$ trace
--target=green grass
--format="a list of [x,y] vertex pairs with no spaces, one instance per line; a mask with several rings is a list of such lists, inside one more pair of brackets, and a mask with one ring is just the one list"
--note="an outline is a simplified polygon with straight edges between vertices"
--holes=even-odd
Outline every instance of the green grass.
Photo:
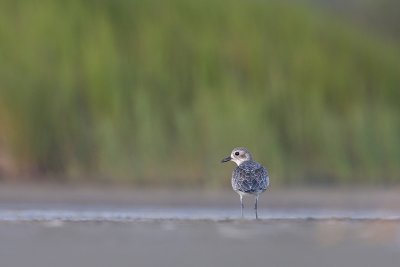
[[295,184],[320,182],[335,183],[389,183],[399,181],[400,163],[400,54],[395,45],[377,39],[332,17],[301,7],[268,1],[202,1],[188,0],[152,1],[43,0],[39,2],[27,1],[0,1],[0,151],[15,167],[14,176],[48,176],[54,179],[101,181],[125,181],[137,184],[169,184],[217,186],[225,185],[232,167],[223,166],[218,163],[235,146],[247,146],[258,160],[269,167],[273,184]]

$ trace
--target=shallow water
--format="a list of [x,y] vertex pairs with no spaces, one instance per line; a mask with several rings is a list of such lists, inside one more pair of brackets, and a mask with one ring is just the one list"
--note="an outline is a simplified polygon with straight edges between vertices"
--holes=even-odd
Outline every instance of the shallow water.
[[400,267],[400,191],[391,191],[349,193],[320,191],[302,192],[296,190],[288,192],[272,192],[260,201],[259,216],[262,220],[255,220],[251,200],[246,203],[245,220],[241,220],[237,196],[230,192],[226,194],[166,193],[149,194],[145,192],[98,191],[75,191],[52,188],[46,190],[33,188],[17,189],[2,187],[0,191],[0,266],[61,267],[79,266],[90,267],[129,266],[189,266],[193,267],[216,266],[224,267],[247,266],[258,266],[335,267],[340,266],[363,267]]
[[[26,266],[35,267],[65,267],[76,266],[93,267],[126,266],[186,266],[197,267],[212,266],[227,267],[258,266],[285,267],[289,266],[304,267],[335,267],[340,266],[363,267],[398,267],[400,262],[400,222],[392,220],[357,220],[350,218],[343,220],[327,219],[299,220],[288,218],[281,220],[219,220],[220,216],[214,215],[218,219],[199,220],[193,216],[188,219],[166,219],[179,216],[177,211],[163,215],[165,219],[142,219],[156,217],[155,211],[120,211],[116,212],[94,211],[57,211],[53,210],[41,211],[21,211],[17,218],[13,212],[2,215],[9,221],[0,223],[0,250],[1,266],[14,267]],[[197,218],[210,218],[208,211]],[[275,218],[281,219],[283,213],[276,213]],[[314,214],[304,212],[303,217]]]
[[[64,221],[72,221],[83,222],[87,221],[100,222],[127,222],[141,220],[169,220],[173,219],[186,220],[212,220],[217,221],[221,220],[240,219],[240,210],[232,208],[188,207],[139,207],[127,209],[123,209],[114,207],[66,205],[65,206],[55,205],[39,205],[41,206],[19,204],[19,205],[0,206],[0,222],[37,221],[51,221],[55,220]],[[259,209],[259,218],[266,220],[293,220],[302,219],[327,220],[331,219],[342,220],[400,220],[400,212],[396,210],[380,209],[355,209],[351,210],[341,209]],[[246,209],[245,212],[245,219],[252,219],[255,217],[253,210]]]

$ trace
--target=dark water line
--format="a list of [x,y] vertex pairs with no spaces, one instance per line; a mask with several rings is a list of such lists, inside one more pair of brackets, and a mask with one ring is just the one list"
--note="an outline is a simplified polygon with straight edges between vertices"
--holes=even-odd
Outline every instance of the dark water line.
[[[240,219],[239,210],[233,209],[179,208],[141,208],[120,210],[116,209],[103,209],[99,208],[93,209],[76,209],[67,208],[65,209],[0,209],[0,222],[19,222],[52,221],[101,222],[130,222],[137,221],[178,220],[195,221],[199,220],[220,221],[233,220]],[[259,215],[261,220],[283,220],[287,221],[304,220],[325,220],[350,221],[371,220],[400,221],[400,212],[388,210],[323,210],[313,209],[281,210],[261,209]],[[245,214],[245,219],[253,219],[254,215],[252,210],[247,210]]]

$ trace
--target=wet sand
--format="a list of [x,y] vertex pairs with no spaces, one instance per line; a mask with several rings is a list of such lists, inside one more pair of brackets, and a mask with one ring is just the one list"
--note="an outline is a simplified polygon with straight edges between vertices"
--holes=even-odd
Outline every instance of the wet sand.
[[395,190],[365,191],[354,192],[323,190],[286,190],[264,196],[260,206],[261,220],[253,220],[249,201],[245,220],[238,219],[239,209],[237,196],[230,192],[192,193],[186,191],[179,193],[150,191],[137,193],[128,189],[77,189],[53,187],[49,188],[19,188],[3,186],[0,190],[0,252],[1,266],[61,267],[80,266],[92,267],[103,266],[285,266],[307,267],[328,266],[400,266],[400,222],[399,195]]
[[298,220],[256,221],[217,221],[154,220],[124,223],[60,222],[0,223],[0,255],[2,266],[28,266],[35,267],[56,266],[60,267],[81,266],[202,266],[294,266],[298,267],[329,266],[400,266],[400,226],[398,222],[389,221],[312,221]]

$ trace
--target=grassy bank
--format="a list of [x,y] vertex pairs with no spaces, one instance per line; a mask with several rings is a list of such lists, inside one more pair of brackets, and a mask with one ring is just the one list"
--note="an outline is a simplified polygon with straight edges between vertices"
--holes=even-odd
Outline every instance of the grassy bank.
[[349,182],[382,183],[400,180],[400,121],[400,58],[398,49],[331,17],[314,13],[304,8],[264,1],[185,1],[181,0],[161,1],[49,1],[37,3],[32,1],[0,1],[0,154],[3,158],[3,177],[46,176],[72,180],[84,178],[91,180],[131,181],[138,184],[203,184],[211,187],[225,184],[231,168],[219,165],[219,160],[235,146],[248,146],[258,160],[266,164],[271,170],[275,183],[334,182],[342,183]]

